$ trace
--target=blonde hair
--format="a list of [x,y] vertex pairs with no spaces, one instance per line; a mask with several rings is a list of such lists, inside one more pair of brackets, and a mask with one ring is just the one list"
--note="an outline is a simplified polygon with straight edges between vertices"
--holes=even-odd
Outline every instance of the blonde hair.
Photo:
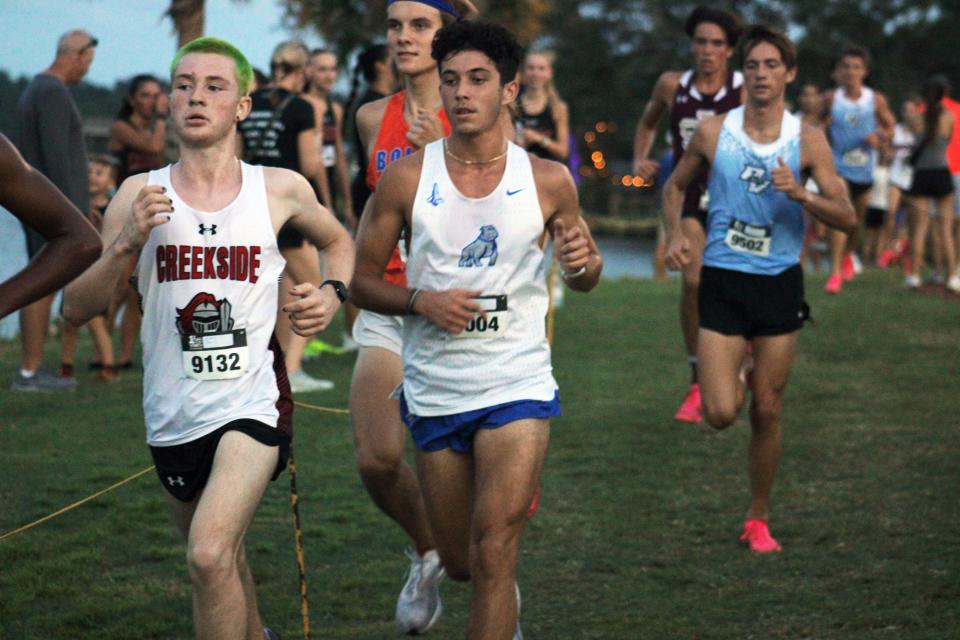
[[[524,68],[528,57],[535,55],[544,56],[553,74],[556,57],[554,50],[543,49],[538,50],[531,50],[526,53],[524,57]],[[552,76],[546,83],[544,89],[551,104],[562,100],[556,88]]]
[[271,77],[274,81],[279,80],[296,70],[305,67],[310,59],[310,55],[308,49],[302,42],[296,41],[286,41],[280,43],[273,51],[270,62]]

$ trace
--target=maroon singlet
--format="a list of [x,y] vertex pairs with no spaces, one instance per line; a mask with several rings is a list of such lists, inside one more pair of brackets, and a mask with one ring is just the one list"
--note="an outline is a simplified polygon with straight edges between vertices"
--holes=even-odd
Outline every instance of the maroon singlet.
[[[690,141],[699,122],[707,118],[724,113],[741,105],[742,73],[731,70],[726,83],[716,94],[705,96],[698,91],[693,84],[694,70],[688,70],[681,76],[671,108],[670,133],[671,131],[674,167],[678,163]],[[701,204],[706,188],[709,170],[704,168],[686,190],[683,210],[684,214],[705,211]]]

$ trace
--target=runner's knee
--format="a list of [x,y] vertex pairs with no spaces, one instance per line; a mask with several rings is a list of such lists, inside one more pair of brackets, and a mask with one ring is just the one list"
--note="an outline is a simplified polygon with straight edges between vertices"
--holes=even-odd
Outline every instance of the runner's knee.
[[402,453],[397,454],[385,447],[364,447],[358,446],[356,451],[357,469],[364,480],[379,481],[389,480],[396,477],[403,462]]
[[475,577],[492,578],[504,578],[512,576],[515,568],[512,563],[508,562],[509,558],[515,558],[519,539],[519,526],[502,522],[497,524],[475,527],[471,533],[470,554],[470,564]]
[[778,423],[781,413],[782,403],[779,395],[772,394],[765,397],[761,396],[754,396],[751,408],[751,413],[754,425],[764,427]]
[[191,578],[195,583],[208,584],[216,584],[222,581],[237,570],[237,552],[229,546],[218,541],[207,541],[205,542],[191,542],[188,547],[187,560]]
[[710,426],[719,430],[725,429],[734,423],[739,413],[738,408],[731,403],[722,403],[710,402],[703,397],[702,406],[704,417]]

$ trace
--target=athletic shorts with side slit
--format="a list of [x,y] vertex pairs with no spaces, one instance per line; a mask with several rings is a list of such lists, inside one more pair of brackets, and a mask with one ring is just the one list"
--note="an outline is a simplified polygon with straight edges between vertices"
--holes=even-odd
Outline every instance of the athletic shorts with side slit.
[[265,445],[278,448],[278,461],[271,480],[276,480],[286,466],[289,455],[290,439],[287,435],[277,429],[253,419],[240,419],[231,422],[206,435],[187,443],[166,447],[149,446],[155,464],[157,474],[166,490],[178,500],[182,502],[192,502],[208,482],[219,441],[227,431],[238,431]]
[[727,336],[742,336],[748,339],[760,336],[774,336],[792,333],[800,329],[805,321],[810,318],[809,308],[804,300],[803,273],[799,263],[774,276],[761,275],[704,266],[701,271],[698,303],[701,328],[711,330]]
[[551,401],[521,400],[499,404],[476,410],[442,416],[419,416],[411,414],[402,393],[400,395],[400,408],[401,418],[410,431],[416,447],[419,451],[432,452],[450,448],[459,453],[470,453],[473,449],[473,441],[478,429],[495,429],[515,421],[527,419],[547,419],[561,415],[559,391]]

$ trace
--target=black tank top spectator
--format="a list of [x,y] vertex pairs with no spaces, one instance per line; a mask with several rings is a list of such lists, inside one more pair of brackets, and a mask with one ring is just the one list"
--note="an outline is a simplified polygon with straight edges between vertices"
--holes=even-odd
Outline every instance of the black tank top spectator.
[[[320,180],[325,180],[322,170],[322,164],[316,142],[316,122],[313,106],[297,94],[303,91],[308,52],[302,44],[295,42],[284,42],[275,49],[271,62],[272,85],[257,90],[252,96],[251,114],[238,125],[244,147],[244,157],[248,163],[290,169],[303,175],[316,187]],[[281,249],[302,247],[304,240],[303,236],[293,228],[284,227],[278,237],[278,243]]]
[[118,185],[129,176],[163,167],[166,163],[165,149],[166,143],[166,118],[168,114],[168,99],[157,79],[149,75],[137,75],[130,81],[127,96],[117,115],[110,132],[109,151],[118,159]]
[[517,141],[529,151],[538,156],[566,163],[570,152],[569,138],[569,110],[566,103],[562,101],[553,84],[553,55],[549,52],[539,51],[526,54],[522,70],[522,88],[517,103]]
[[349,173],[343,139],[344,106],[333,99],[331,93],[336,82],[338,74],[338,63],[336,55],[328,49],[315,49],[311,53],[307,69],[307,85],[303,95],[313,107],[320,134],[317,140],[323,163],[326,180],[327,192],[323,194],[323,202],[333,211],[340,211],[344,222],[352,229],[356,229],[356,217],[354,213]]

